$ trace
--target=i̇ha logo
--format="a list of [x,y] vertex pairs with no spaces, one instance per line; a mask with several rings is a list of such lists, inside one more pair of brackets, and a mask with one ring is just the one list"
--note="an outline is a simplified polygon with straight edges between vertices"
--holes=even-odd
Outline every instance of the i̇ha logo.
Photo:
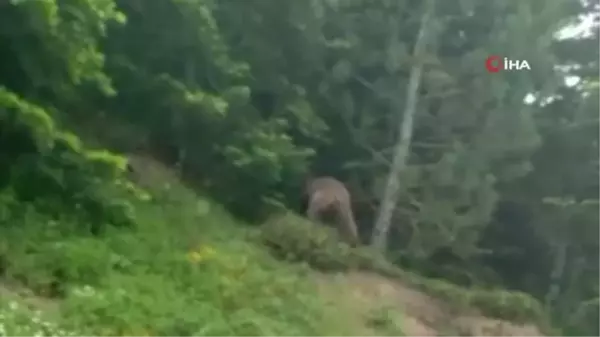
[[525,60],[515,60],[495,55],[493,55],[488,57],[485,61],[485,66],[488,72],[493,73],[498,72],[502,70],[511,70],[509,71],[518,70],[531,70],[529,63]]

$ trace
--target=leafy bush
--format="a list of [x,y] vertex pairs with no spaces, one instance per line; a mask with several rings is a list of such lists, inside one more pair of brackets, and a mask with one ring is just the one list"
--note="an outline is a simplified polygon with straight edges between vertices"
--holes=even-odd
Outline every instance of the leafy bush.
[[471,304],[475,307],[479,308],[483,313],[492,317],[497,317],[516,322],[540,322],[544,320],[544,311],[542,306],[539,301],[534,298],[530,295],[522,292],[502,290],[478,290],[473,292],[471,299]]
[[[119,120],[124,119],[135,124],[147,134],[149,151],[170,164],[179,163],[187,180],[202,187],[237,215],[254,220],[263,218],[270,208],[272,202],[281,203],[285,197],[281,191],[283,185],[291,180],[298,179],[306,169],[306,159],[315,154],[313,150],[298,146],[288,132],[291,126],[286,118],[275,117],[265,120],[258,118],[249,102],[250,90],[245,86],[235,86],[224,89],[221,96],[201,88],[189,86],[179,79],[162,74],[147,74],[133,66],[115,66],[119,71],[116,75],[116,84],[120,92],[128,93],[129,99],[118,106],[128,108],[109,111]],[[167,105],[169,113],[164,113]],[[132,84],[137,90],[132,90]]]
[[27,102],[7,90],[0,88],[0,138],[2,142],[0,158],[0,189],[19,202],[36,204],[36,210],[57,216],[65,214],[76,214],[82,218],[87,225],[85,229],[95,233],[102,231],[107,223],[115,225],[130,225],[135,223],[132,206],[126,197],[136,190],[123,178],[126,164],[125,158],[103,151],[93,151],[85,148],[76,136],[58,129],[47,111],[38,106]]
[[433,296],[441,299],[458,309],[473,308],[477,308],[486,316],[522,323],[529,322],[535,322],[542,325],[546,324],[546,314],[540,302],[531,296],[522,292],[497,289],[469,289],[455,285],[446,281],[434,279],[430,279],[408,272],[402,272],[402,279],[419,288]]
[[262,225],[261,232],[262,241],[279,257],[295,261],[303,261],[316,268],[324,270],[345,270],[358,265],[351,247],[342,241],[336,231],[331,228],[315,224],[292,213],[286,213],[281,215],[273,216]]

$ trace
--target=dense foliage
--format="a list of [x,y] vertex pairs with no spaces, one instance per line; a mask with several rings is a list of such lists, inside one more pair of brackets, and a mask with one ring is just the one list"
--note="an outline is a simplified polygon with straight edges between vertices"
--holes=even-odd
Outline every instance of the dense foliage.
[[[59,235],[87,232],[98,235],[116,225],[134,226],[137,222],[133,203],[144,197],[125,178],[125,159],[115,153],[147,153],[176,168],[188,183],[206,191],[235,214],[252,223],[283,207],[300,210],[300,187],[307,172],[335,176],[349,185],[363,238],[368,240],[390,164],[390,148],[396,143],[409,72],[416,62],[425,62],[408,165],[401,177],[401,199],[395,212],[387,257],[405,268],[462,285],[523,291],[539,299],[567,334],[598,334],[599,311],[598,168],[599,107],[598,4],[592,1],[533,0],[511,1],[437,0],[426,56],[417,61],[411,55],[421,18],[421,1],[313,0],[308,1],[122,0],[11,0],[0,6],[0,229],[13,232],[29,207],[59,222]],[[484,66],[485,57],[495,54],[530,62],[531,71],[488,73]],[[583,20],[592,26],[589,34],[560,39],[558,31]],[[256,333],[241,327],[223,333]],[[0,250],[0,271],[8,263]],[[92,149],[89,144],[98,144],[111,151]],[[274,325],[275,334],[286,330]],[[72,132],[82,135],[86,146]],[[164,333],[183,333],[165,328]],[[575,85],[564,79],[577,78]]]

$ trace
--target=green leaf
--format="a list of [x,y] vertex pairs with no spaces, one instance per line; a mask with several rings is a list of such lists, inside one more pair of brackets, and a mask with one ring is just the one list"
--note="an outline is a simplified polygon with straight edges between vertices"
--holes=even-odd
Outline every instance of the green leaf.
[[336,63],[332,69],[332,74],[334,79],[339,82],[345,82],[349,80],[351,76],[352,71],[352,67],[351,63],[347,60],[341,60]]

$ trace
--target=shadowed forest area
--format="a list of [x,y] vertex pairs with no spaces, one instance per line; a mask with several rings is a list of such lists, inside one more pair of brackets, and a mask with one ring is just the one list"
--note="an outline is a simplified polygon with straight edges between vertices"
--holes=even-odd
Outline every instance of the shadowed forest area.
[[[600,4],[590,0],[7,0],[0,2],[0,335],[68,336],[319,335],[462,335],[599,335],[599,44]],[[346,245],[334,228],[306,220],[305,181],[314,176],[332,176],[347,186],[362,245]],[[527,63],[529,69],[488,71],[485,60],[492,56]]]

